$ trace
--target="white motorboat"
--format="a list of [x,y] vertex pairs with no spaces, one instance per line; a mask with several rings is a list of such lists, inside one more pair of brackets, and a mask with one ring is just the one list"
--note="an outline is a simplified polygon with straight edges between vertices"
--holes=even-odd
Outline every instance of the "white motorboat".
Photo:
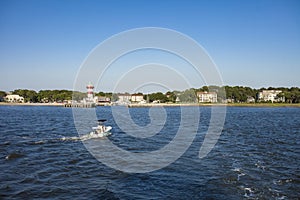
[[93,137],[105,137],[111,135],[111,132],[110,132],[112,128],[111,126],[105,126],[104,123],[106,120],[104,119],[100,120],[98,120],[98,126],[96,127],[92,127],[93,131],[89,134]]

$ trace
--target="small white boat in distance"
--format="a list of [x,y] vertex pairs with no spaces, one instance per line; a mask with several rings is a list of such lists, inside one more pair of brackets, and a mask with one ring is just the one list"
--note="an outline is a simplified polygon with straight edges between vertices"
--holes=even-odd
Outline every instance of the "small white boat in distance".
[[93,131],[90,134],[91,136],[96,138],[99,137],[105,137],[111,135],[111,134],[110,130],[113,128],[110,126],[105,126],[104,123],[106,120],[104,119],[100,119],[102,120],[98,120],[98,126],[96,127],[92,127]]

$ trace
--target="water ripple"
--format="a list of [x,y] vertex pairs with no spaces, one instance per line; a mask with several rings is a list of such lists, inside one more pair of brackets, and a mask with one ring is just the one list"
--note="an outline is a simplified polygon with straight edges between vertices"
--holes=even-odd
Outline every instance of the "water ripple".
[[[83,140],[78,136],[73,122],[71,110],[67,108],[53,107],[44,107],[0,106],[0,199],[71,199],[75,198],[80,199],[297,199],[300,195],[300,165],[299,161],[300,149],[300,108],[245,108],[229,107],[225,125],[221,137],[213,150],[204,158],[200,160],[198,156],[199,149],[207,130],[210,117],[210,107],[200,108],[201,116],[198,133],[193,143],[180,159],[165,168],[150,173],[140,174],[130,174],[109,168],[96,160],[87,150],[83,144]],[[114,121],[109,107],[97,107],[97,114],[103,118],[107,118],[109,123],[113,128],[113,134],[108,138],[114,144],[126,150],[133,152],[147,152],[159,149],[169,143],[175,137],[180,121],[177,108],[166,108],[167,122],[159,133],[152,137],[144,139],[139,139],[129,136],[120,129]],[[130,109],[131,118],[140,126],[146,126],[150,121],[148,108]],[[100,139],[93,139],[84,141],[104,150]]]

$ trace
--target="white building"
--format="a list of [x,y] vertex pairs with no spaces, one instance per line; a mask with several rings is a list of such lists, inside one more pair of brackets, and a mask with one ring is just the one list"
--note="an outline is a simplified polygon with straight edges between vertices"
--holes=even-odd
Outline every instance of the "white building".
[[13,94],[11,94],[7,95],[4,99],[8,102],[15,103],[24,103],[24,98],[21,96]]
[[259,92],[258,97],[259,101],[271,101],[272,103],[275,102],[284,101],[284,98],[278,98],[278,94],[282,93],[282,91],[280,90],[264,90],[261,92]]
[[216,103],[217,101],[217,93],[215,92],[208,92],[204,91],[206,92],[197,92],[197,96],[199,100],[200,103]]
[[118,102],[121,103],[130,103],[131,99],[131,95],[126,93],[127,94],[118,94]]
[[255,98],[251,96],[249,96],[246,101],[248,103],[255,103]]
[[144,101],[144,97],[143,94],[132,94],[131,97],[131,102],[137,102],[138,103]]

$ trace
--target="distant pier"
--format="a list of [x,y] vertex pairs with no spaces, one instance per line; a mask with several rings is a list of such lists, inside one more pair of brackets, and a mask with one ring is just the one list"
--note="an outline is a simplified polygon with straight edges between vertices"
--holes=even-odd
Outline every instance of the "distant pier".
[[94,103],[68,103],[63,105],[65,106],[63,107],[70,107],[85,108],[92,108],[96,107],[96,104]]

